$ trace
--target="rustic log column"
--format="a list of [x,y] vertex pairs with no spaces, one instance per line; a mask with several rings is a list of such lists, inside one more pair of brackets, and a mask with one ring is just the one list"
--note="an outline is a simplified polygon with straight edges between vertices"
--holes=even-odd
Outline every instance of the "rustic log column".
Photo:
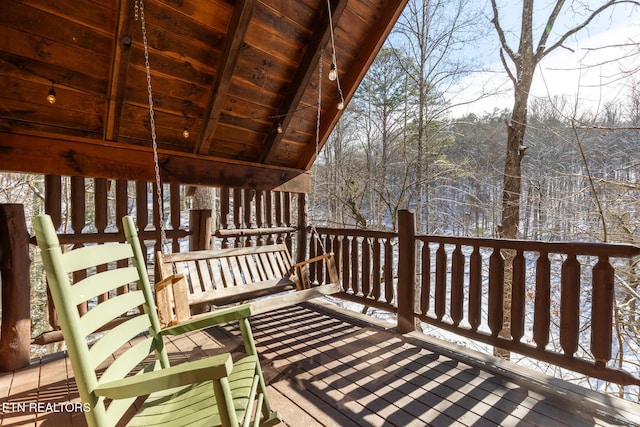
[[193,204],[190,212],[189,227],[192,233],[189,239],[189,251],[203,250],[207,250],[211,249],[211,243],[213,211],[215,207],[215,199],[216,193],[215,188],[199,186],[195,188],[193,195]]
[[[415,259],[416,255],[415,240],[415,217],[414,213],[408,210],[400,210],[398,214],[398,232],[399,240],[398,271],[398,331],[401,333],[407,333],[415,330],[415,319],[414,314],[415,296],[416,270]],[[390,265],[385,268],[391,268]]]
[[30,281],[29,234],[26,227],[24,208],[22,204],[6,204],[0,206],[0,270],[2,285],[2,320],[0,334],[0,371],[11,371],[30,365]]
[[210,240],[211,242],[212,224],[212,209],[199,209],[197,210],[191,210],[190,213],[189,226],[192,233],[189,239],[189,251],[206,250],[211,249]]

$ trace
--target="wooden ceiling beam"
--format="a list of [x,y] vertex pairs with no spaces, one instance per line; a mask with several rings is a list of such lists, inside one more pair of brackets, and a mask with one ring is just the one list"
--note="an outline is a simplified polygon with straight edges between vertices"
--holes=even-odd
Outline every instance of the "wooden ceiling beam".
[[[346,73],[341,73],[341,79],[340,81],[345,101],[346,102],[352,98],[355,92],[390,33],[406,5],[409,0],[393,0],[384,2],[384,9],[376,16],[376,20],[381,25],[374,26],[371,33],[359,50],[359,53],[354,63]],[[306,170],[310,169],[315,160],[316,148],[315,144],[309,144],[300,158],[300,163],[295,166]],[[333,115],[331,120],[325,121],[320,130],[320,147],[322,147],[328,138],[331,132],[342,115],[342,111],[338,111],[338,114]]]
[[195,146],[194,153],[207,154],[211,146],[224,104],[232,79],[234,70],[236,66],[256,2],[256,0],[241,0],[236,3],[219,60],[213,85],[210,91],[208,100],[198,141]]
[[[23,135],[0,132],[0,171],[77,176],[100,178],[151,181],[155,180],[153,152],[150,148],[98,141],[74,140],[66,140],[34,135]],[[302,170],[262,165],[226,159],[207,157],[195,154],[159,150],[158,155],[160,172],[163,182],[208,186],[226,186],[264,190],[287,191],[297,193],[308,193],[311,189],[309,173]]]
[[[308,45],[302,60],[284,98],[277,116],[282,118],[279,122],[282,129],[286,129],[294,114],[315,72],[322,50],[328,43],[330,39],[329,15],[326,10],[322,15],[314,32],[314,37]],[[277,131],[278,123],[274,122],[268,135],[259,160],[261,163],[269,164],[276,153],[284,136],[284,132],[278,133]],[[332,5],[332,19],[334,27],[336,27],[347,5],[348,0],[339,0]]]
[[106,110],[104,130],[104,139],[107,141],[118,141],[121,114],[124,101],[124,95],[126,84],[127,73],[130,60],[132,40],[131,33],[131,22],[133,18],[131,11],[130,2],[127,0],[119,0],[118,11],[119,20],[117,26],[111,67],[111,71],[107,96]]

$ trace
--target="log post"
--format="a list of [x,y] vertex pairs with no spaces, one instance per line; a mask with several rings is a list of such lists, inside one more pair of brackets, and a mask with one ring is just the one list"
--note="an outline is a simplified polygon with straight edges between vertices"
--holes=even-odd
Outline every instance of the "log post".
[[211,249],[212,222],[212,213],[215,206],[215,189],[211,187],[204,187],[200,186],[195,188],[193,195],[193,206],[190,212],[189,227],[192,234],[189,239],[189,251],[203,250],[207,250]]
[[189,239],[189,251],[208,250],[212,247],[210,244],[212,231],[212,210],[208,209],[199,209],[197,210],[191,210],[190,213],[189,225],[192,233]]
[[408,210],[400,210],[398,213],[398,235],[399,239],[398,270],[398,324],[397,328],[400,333],[407,333],[415,330],[415,322],[414,311],[415,301],[416,267],[415,222],[415,216],[413,212]]
[[27,230],[23,204],[2,204],[0,208],[0,271],[2,286],[2,314],[0,334],[0,371],[11,371],[30,365],[30,338],[31,334],[30,313],[30,279],[29,234]]

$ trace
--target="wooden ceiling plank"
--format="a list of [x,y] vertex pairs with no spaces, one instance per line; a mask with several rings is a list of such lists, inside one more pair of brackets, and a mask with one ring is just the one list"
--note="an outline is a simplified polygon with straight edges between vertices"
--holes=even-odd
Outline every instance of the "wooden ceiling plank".
[[209,151],[231,82],[233,74],[247,30],[249,26],[255,5],[257,0],[241,0],[236,3],[220,58],[215,79],[209,93],[209,97],[198,142],[195,149],[196,153],[205,154]]
[[[20,3],[24,3],[51,14],[88,27],[108,33],[115,26],[113,8],[109,7],[113,2],[92,2],[89,7],[85,7],[77,0],[58,0],[54,1],[46,0],[20,0]],[[12,10],[11,6],[5,10]]]
[[[29,32],[6,27],[3,27],[0,36],[0,51],[4,57],[6,54],[20,56],[27,58],[38,58],[37,62],[58,66],[64,69],[93,76],[103,76],[107,78],[106,68],[108,67],[108,54],[104,52],[98,52],[78,46],[72,48],[75,53],[71,61],[69,57],[69,45],[53,40],[46,40]],[[46,76],[50,81],[55,76]],[[65,79],[55,77],[59,82]]]
[[[302,60],[294,78],[289,86],[288,91],[283,100],[278,115],[281,119],[279,124],[285,131],[302,98],[315,72],[321,51],[327,44],[330,38],[329,19],[329,15],[325,12],[319,21],[317,29],[313,32],[315,36],[308,45]],[[279,147],[285,132],[279,133],[277,131],[278,123],[274,122],[265,142],[259,161],[260,163],[269,164]],[[347,5],[348,0],[339,0],[332,6],[332,14],[331,18],[335,27],[338,23]]]
[[[341,86],[343,91],[345,102],[351,99],[353,95],[385,41],[403,10],[409,0],[392,0],[384,3],[385,9],[381,11],[377,18],[379,25],[373,25],[369,36],[359,50],[359,54],[352,66],[350,66],[348,71],[341,76]],[[314,144],[309,144],[296,167],[307,170],[309,170],[315,160],[316,148]],[[322,124],[320,131],[320,149],[324,144],[341,116],[342,112],[334,115],[332,120],[328,120]]]
[[[153,152],[149,147],[134,147],[130,145],[81,140],[57,139],[32,135],[22,135],[0,132],[0,171],[49,174],[102,178],[150,181],[154,181]],[[160,171],[163,182],[192,185],[221,186],[307,193],[311,190],[309,172],[283,167],[273,167],[232,160],[159,150],[158,154]],[[36,157],[33,153],[39,153]]]
[[130,24],[133,17],[131,11],[128,0],[119,0],[118,13],[120,17],[117,24],[111,68],[111,73],[109,82],[104,132],[104,139],[108,141],[117,141],[119,133],[119,126],[124,100],[124,95],[126,84],[127,72],[130,60],[132,38]]

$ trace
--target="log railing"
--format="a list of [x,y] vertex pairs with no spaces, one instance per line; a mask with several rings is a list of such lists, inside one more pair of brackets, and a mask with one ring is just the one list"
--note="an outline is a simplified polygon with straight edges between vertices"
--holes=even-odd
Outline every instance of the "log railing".
[[[397,262],[397,233],[333,228],[318,227],[311,229],[309,244],[309,258],[324,253],[333,252],[340,271],[343,290],[338,296],[343,299],[354,301],[370,307],[375,307],[392,312],[397,311],[397,287],[395,283],[395,266]],[[326,281],[328,272],[322,270],[311,269],[310,273],[312,281],[322,282]]]
[[[395,233],[321,228],[316,229],[320,241],[325,242],[325,250],[339,254],[343,292],[337,295],[348,300],[398,313],[398,330],[405,332],[412,330],[417,320],[481,343],[500,348],[577,372],[618,384],[639,385],[638,367],[616,366],[617,340],[613,337],[616,282],[625,273],[620,266],[640,256],[640,248],[633,245],[572,242],[546,242],[437,236],[416,236],[413,230],[413,215],[405,210],[399,217],[399,232]],[[311,238],[309,250],[317,250],[317,239]],[[510,303],[505,304],[504,293],[511,293]],[[505,323],[510,323],[510,331],[502,329]]]

